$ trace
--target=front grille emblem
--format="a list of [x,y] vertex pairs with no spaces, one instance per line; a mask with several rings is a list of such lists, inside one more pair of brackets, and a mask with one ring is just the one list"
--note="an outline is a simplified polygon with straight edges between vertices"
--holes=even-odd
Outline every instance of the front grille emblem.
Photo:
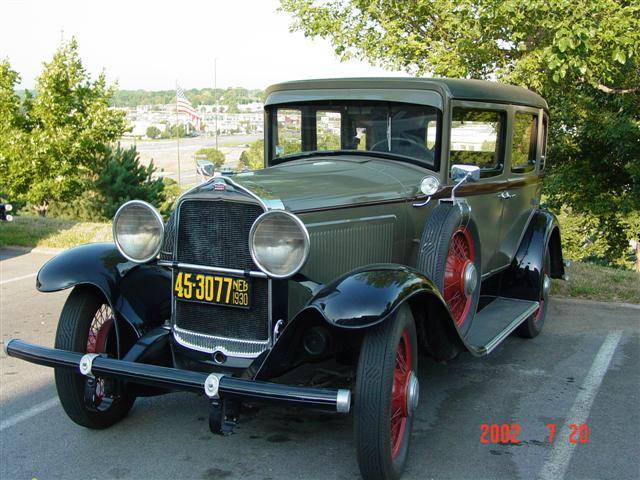
[[226,190],[226,184],[223,182],[215,182],[213,185],[214,192],[215,191],[222,191]]

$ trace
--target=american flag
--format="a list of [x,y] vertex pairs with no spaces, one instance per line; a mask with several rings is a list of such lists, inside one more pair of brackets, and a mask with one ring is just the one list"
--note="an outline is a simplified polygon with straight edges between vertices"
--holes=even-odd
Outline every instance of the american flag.
[[176,98],[177,112],[187,114],[191,120],[194,124],[196,130],[200,130],[201,118],[193,107],[191,103],[187,98],[182,88],[177,85],[176,92]]

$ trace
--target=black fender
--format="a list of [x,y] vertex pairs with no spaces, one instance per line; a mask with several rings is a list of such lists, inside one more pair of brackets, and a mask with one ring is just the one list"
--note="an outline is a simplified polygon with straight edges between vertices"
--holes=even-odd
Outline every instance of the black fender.
[[[37,275],[36,288],[42,292],[54,292],[81,285],[93,286],[101,291],[116,315],[116,331],[118,338],[119,356],[124,355],[133,342],[152,329],[161,325],[171,315],[171,273],[166,269],[153,264],[137,264],[129,261],[123,257],[113,243],[92,243],[70,249],[56,256],[43,265]],[[122,322],[125,322],[132,338],[125,342]]]
[[[415,269],[397,264],[375,264],[353,270],[319,289],[286,326],[273,348],[261,362],[256,378],[270,378],[284,373],[287,369],[309,360],[302,351],[302,341],[305,331],[322,324],[342,346],[357,346],[363,331],[380,324],[390,318],[403,303],[408,302],[416,319],[420,340],[426,340],[424,333],[435,329],[425,324],[442,324],[445,332],[438,340],[452,342],[458,351],[465,348],[445,301],[433,282]],[[433,351],[428,343],[424,346]]]
[[517,251],[508,269],[503,272],[501,282],[501,295],[511,298],[515,298],[527,300],[538,300],[541,281],[541,275],[545,250],[549,246],[552,278],[563,278],[565,273],[561,245],[559,224],[555,214],[545,209],[535,209],[525,231]]

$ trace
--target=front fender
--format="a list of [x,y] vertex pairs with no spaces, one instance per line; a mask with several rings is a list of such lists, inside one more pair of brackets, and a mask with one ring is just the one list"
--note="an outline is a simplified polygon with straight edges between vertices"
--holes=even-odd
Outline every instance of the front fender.
[[84,245],[67,250],[45,263],[38,273],[36,284],[38,290],[42,292],[52,292],[66,289],[79,285],[92,285],[100,290],[117,316],[127,322],[133,329],[137,337],[159,325],[170,316],[171,294],[171,274],[165,269],[153,264],[140,265],[126,260],[112,243],[94,243]]
[[[395,264],[377,264],[357,269],[344,275],[318,290],[301,310],[288,323],[272,349],[264,358],[260,358],[256,379],[273,378],[300,364],[310,360],[301,347],[306,331],[323,324],[335,340],[344,347],[357,347],[365,330],[386,321],[404,302],[409,302],[415,317],[419,332],[445,332],[437,339],[464,348],[446,303],[434,283],[418,271],[406,266]],[[428,328],[427,324],[442,325],[442,330]]]
[[446,307],[444,300],[433,282],[417,271],[405,266],[394,264],[377,264],[355,270],[343,276],[324,287],[308,302],[306,309],[312,308],[317,310],[329,324],[346,329],[358,329],[370,327],[383,321],[396,310],[399,305],[417,293],[427,293],[434,296]]

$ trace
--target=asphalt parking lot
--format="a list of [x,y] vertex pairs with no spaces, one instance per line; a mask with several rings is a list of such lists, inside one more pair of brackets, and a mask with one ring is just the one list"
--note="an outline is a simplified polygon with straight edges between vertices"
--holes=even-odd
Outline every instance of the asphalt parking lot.
[[[420,364],[421,405],[418,410],[405,478],[466,479],[489,478],[588,478],[627,479],[640,478],[640,307],[552,299],[544,332],[534,341],[511,337],[488,357],[480,360],[465,354],[445,365],[422,357]],[[56,398],[52,370],[7,357],[3,351],[0,357],[0,479],[98,478],[179,478],[212,479],[323,478],[355,479],[359,477],[352,437],[352,417],[263,407],[257,414],[242,418],[235,435],[224,438],[210,434],[207,425],[207,403],[202,396],[178,393],[159,397],[138,399],[127,420],[105,431],[92,431],[76,426],[65,415]],[[58,315],[68,293],[42,294],[35,290],[35,272],[51,255],[0,251],[0,332],[3,343],[13,337],[52,346]],[[520,430],[516,444],[481,443],[482,424],[517,424]],[[588,437],[585,442],[570,443],[571,424],[588,425]],[[555,437],[550,444],[548,423],[556,426]]]

